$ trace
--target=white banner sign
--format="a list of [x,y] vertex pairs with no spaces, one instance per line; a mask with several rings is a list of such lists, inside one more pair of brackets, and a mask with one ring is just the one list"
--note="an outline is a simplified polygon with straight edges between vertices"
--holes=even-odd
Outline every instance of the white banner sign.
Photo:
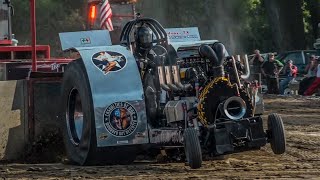
[[169,28],[165,29],[167,33],[169,41],[170,42],[182,42],[195,41],[199,41],[201,40],[198,28],[196,27],[191,27],[187,28]]

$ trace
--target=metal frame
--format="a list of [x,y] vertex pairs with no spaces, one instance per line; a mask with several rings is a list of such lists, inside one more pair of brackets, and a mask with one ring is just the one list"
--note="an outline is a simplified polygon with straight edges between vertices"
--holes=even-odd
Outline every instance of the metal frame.
[[[1,46],[0,51],[1,52],[22,52],[24,51],[29,52],[31,51],[33,55],[36,52],[42,51],[45,52],[45,58],[50,59],[50,46],[48,45],[37,45],[36,47],[36,51],[33,50],[34,47],[30,46]],[[36,63],[36,58],[35,61],[32,61],[33,64],[37,64]],[[35,66],[37,65],[34,65],[33,68]],[[33,70],[34,72],[34,69],[32,69]]]
[[0,40],[0,45],[11,45],[12,44],[12,40]]
[[37,71],[37,67],[36,60],[37,62],[36,49],[36,13],[35,4],[35,0],[30,0],[30,22],[32,37],[32,46],[31,44],[32,50],[32,71]]

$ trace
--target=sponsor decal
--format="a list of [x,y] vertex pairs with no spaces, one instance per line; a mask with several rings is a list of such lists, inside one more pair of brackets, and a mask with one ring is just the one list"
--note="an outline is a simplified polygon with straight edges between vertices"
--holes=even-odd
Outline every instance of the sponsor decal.
[[81,44],[91,44],[91,42],[90,38],[81,38],[80,40]]
[[181,32],[170,32],[168,33],[169,39],[197,39],[198,37],[198,36],[193,34],[189,34],[189,31],[185,31]]
[[166,29],[167,34],[170,42],[182,42],[195,41],[199,41],[201,40],[199,31],[197,27],[190,27],[188,28],[170,28]]
[[104,52],[100,52],[93,55],[92,60],[95,66],[105,74],[107,74],[110,72],[116,72],[122,70],[125,66],[127,62],[127,61],[124,55],[114,52],[106,51],[102,51]]
[[60,64],[54,63],[50,65],[51,67],[51,69],[52,71],[57,70],[60,68]]
[[117,144],[128,144],[130,142],[128,140],[125,140],[121,141],[117,141]]
[[122,137],[127,136],[131,134],[136,130],[138,123],[138,117],[136,109],[130,104],[126,102],[115,102],[106,108],[103,115],[105,128],[106,128],[109,133],[113,135],[118,137]]

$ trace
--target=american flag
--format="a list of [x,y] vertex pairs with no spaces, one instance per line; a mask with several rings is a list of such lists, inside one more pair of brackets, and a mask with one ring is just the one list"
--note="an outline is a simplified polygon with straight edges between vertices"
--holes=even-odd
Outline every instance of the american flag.
[[113,27],[111,18],[112,16],[112,12],[110,4],[108,0],[103,0],[102,7],[101,5],[100,12],[100,25],[101,29],[106,29],[110,31],[113,31]]

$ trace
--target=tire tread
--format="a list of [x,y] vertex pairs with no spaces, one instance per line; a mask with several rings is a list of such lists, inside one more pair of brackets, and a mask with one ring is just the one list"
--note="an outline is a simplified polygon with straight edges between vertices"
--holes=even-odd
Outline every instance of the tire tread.
[[189,149],[186,152],[186,156],[190,156],[186,159],[188,159],[189,166],[193,169],[196,169],[201,167],[202,163],[202,156],[200,143],[197,134],[196,130],[192,128],[187,128],[185,131],[184,135],[185,141],[185,148]]
[[268,116],[268,128],[271,133],[271,141],[270,139],[271,147],[272,149],[275,154],[283,154],[285,151],[286,147],[286,143],[285,132],[283,122],[281,118],[278,114],[274,113],[273,113]]

